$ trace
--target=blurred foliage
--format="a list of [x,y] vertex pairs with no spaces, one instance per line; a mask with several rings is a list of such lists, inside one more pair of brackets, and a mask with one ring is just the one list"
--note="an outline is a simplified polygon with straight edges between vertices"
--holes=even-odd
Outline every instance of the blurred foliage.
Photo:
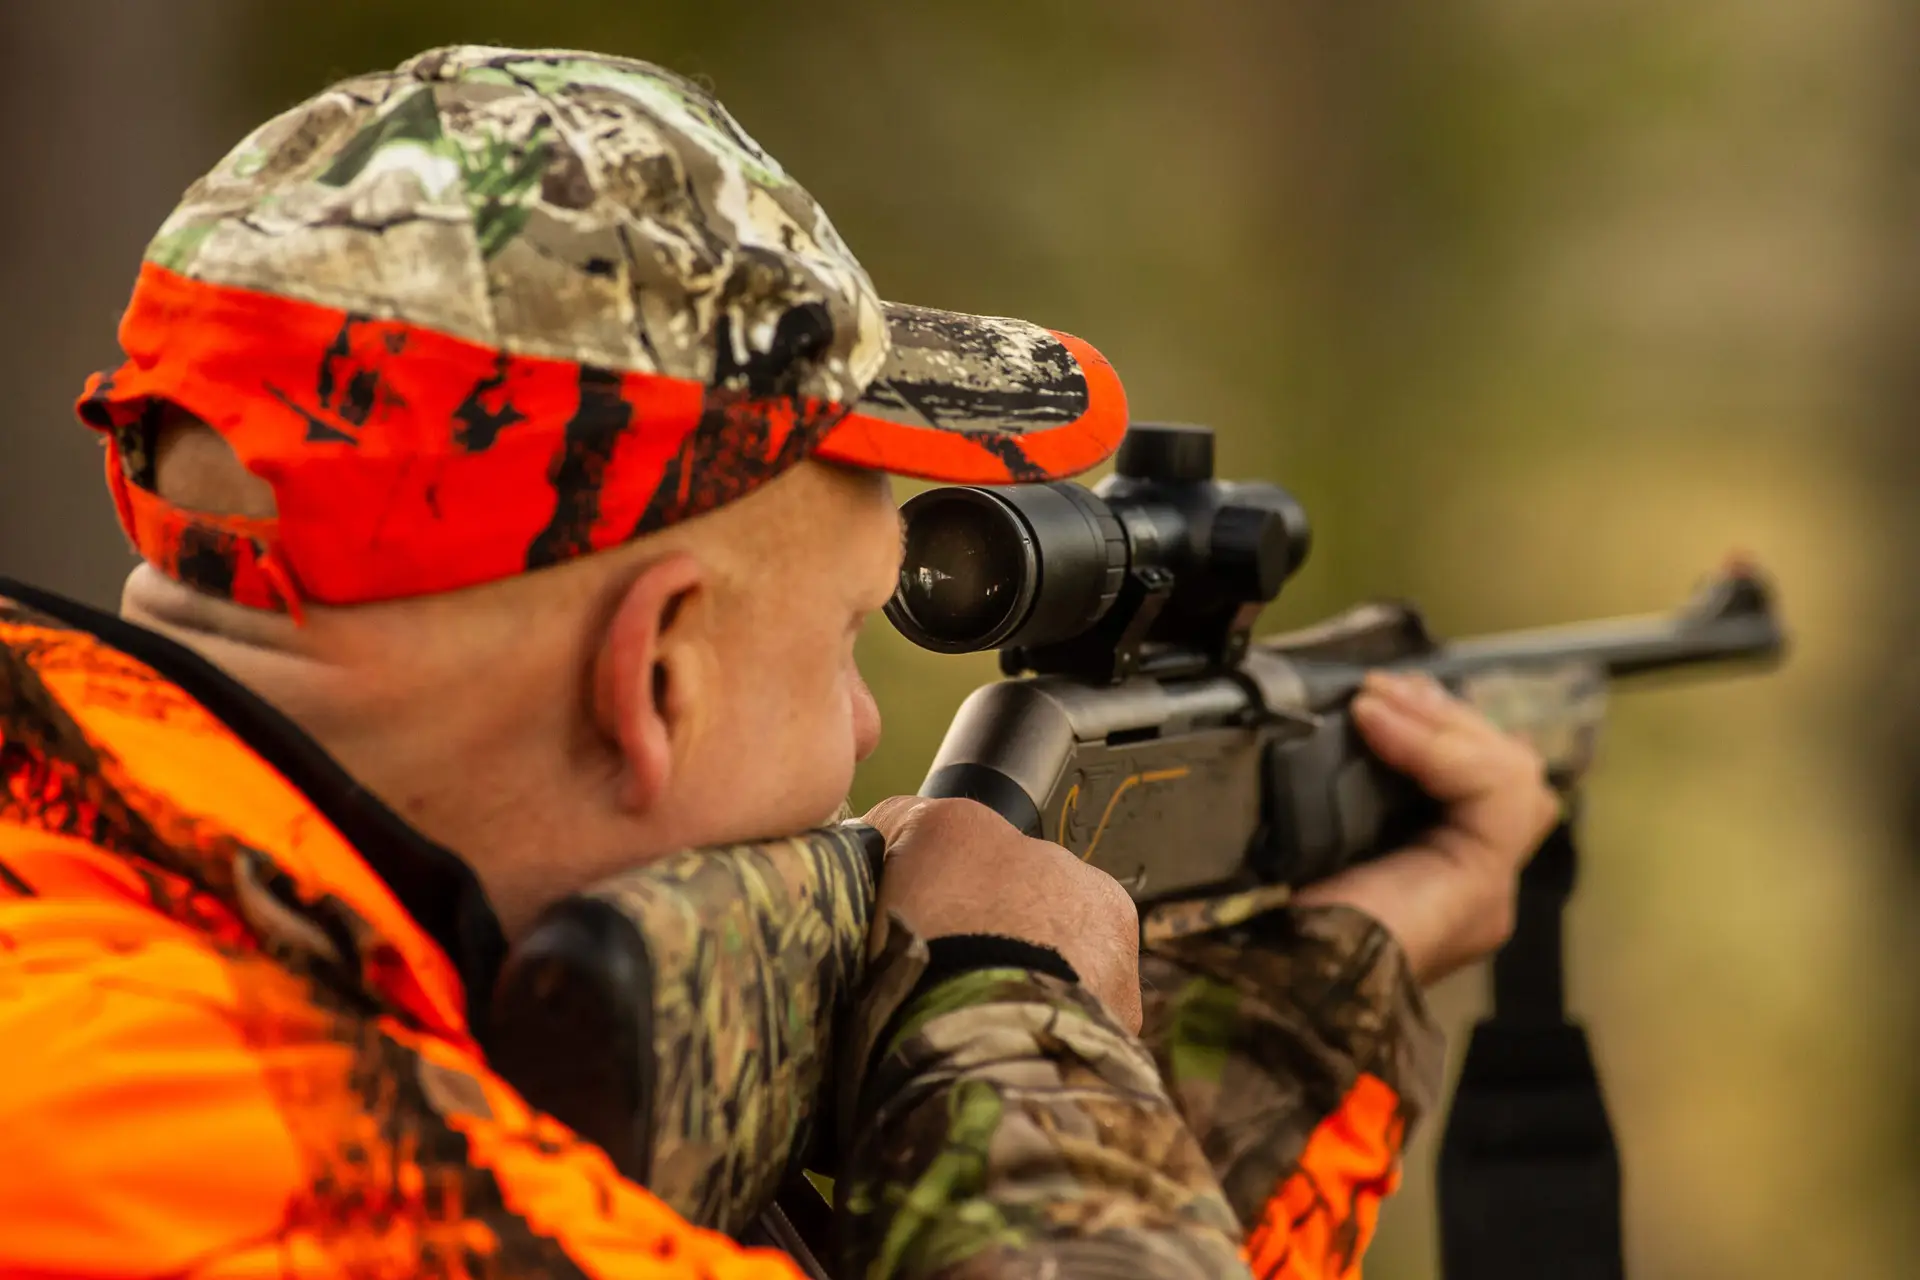
[[[1344,6],[1273,2],[669,3],[638,0],[284,0],[232,7],[223,109],[253,119],[328,81],[454,41],[595,48],[652,59],[701,78],[827,207],[886,295],[931,305],[1024,316],[1087,336],[1121,369],[1137,418],[1210,422],[1219,429],[1222,473],[1273,477],[1302,496],[1317,526],[1314,557],[1268,621],[1290,626],[1372,594],[1418,598],[1443,634],[1670,606],[1730,548],[1754,553],[1778,578],[1798,648],[1779,677],[1622,699],[1589,807],[1588,870],[1575,916],[1574,1000],[1593,1028],[1626,1159],[1630,1273],[1636,1278],[1920,1274],[1909,1206],[1920,1178],[1912,1143],[1910,869],[1896,857],[1890,816],[1914,764],[1877,755],[1920,700],[1886,693],[1896,606],[1908,617],[1912,564],[1914,439],[1906,408],[1915,279],[1911,74],[1920,16],[1897,0],[1475,1]],[[862,652],[888,721],[887,745],[862,771],[857,801],[914,789],[958,699],[994,673],[991,658],[937,659],[877,627]],[[1432,1275],[1430,1168],[1436,1124],[1413,1151],[1407,1192],[1388,1209],[1369,1276]],[[1472,976],[1436,993],[1441,1016],[1462,1030],[1481,1002]]]

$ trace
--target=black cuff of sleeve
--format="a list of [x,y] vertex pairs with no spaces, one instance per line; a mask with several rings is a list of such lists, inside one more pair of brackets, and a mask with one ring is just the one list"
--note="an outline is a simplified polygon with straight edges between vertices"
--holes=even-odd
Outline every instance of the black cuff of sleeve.
[[987,934],[941,936],[928,942],[929,964],[874,1046],[874,1065],[883,1057],[910,1008],[936,986],[960,975],[981,970],[1013,968],[1046,974],[1074,984],[1079,981],[1076,971],[1057,950],[1011,937]]
[[1079,982],[1077,973],[1059,952],[1051,948],[1007,936],[986,934],[940,936],[928,942],[929,964],[906,1003],[910,1004],[937,984],[965,973],[983,969],[1016,968],[1043,973],[1071,983]]

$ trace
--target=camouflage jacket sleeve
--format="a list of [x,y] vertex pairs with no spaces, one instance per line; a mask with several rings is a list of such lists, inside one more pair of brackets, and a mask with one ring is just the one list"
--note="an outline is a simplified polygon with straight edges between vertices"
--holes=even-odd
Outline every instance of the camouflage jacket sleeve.
[[[1436,1089],[1438,1043],[1395,947],[1379,928],[1352,911],[1271,912],[1249,925],[1214,901],[1150,931],[1144,960],[1147,1047],[1122,1031],[1075,984],[1022,968],[978,969],[924,982],[929,949],[895,921],[870,922],[871,855],[850,827],[783,842],[686,854],[596,890],[644,938],[652,972],[651,1039],[642,1050],[651,1099],[639,1141],[648,1188],[697,1223],[737,1233],[808,1149],[830,1087],[837,1132],[838,1277],[1148,1276],[1160,1280],[1247,1274],[1244,1260],[1357,1258],[1395,1173],[1401,1137]],[[1280,1274],[1343,1274],[1336,1266]]]
[[1327,1277],[1355,1275],[1383,1200],[1399,1187],[1401,1153],[1410,1130],[1437,1099],[1443,1067],[1443,1041],[1397,944],[1378,923],[1358,911],[1339,907],[1262,909],[1263,903],[1223,900],[1148,913],[1142,965],[1145,1039],[1171,1096],[1200,1145],[1246,1235],[1246,1254],[1256,1274]]
[[841,1062],[869,1065],[842,1077],[839,1104],[843,1161],[836,1190],[842,1280],[969,1280],[1008,1277],[1142,1277],[1171,1280],[1245,1276],[1238,1228],[1202,1152],[1162,1084],[1150,1054],[1075,983],[1024,968],[976,969],[921,983],[928,950],[893,918],[881,926],[885,939]]
[[937,1277],[1150,1277],[1154,1280],[1243,1276],[1237,1227],[1200,1148],[1182,1122],[1145,1049],[1072,982],[1025,968],[955,968],[950,978],[929,975],[930,949],[895,919],[871,922],[873,832],[847,825],[756,845],[690,851],[612,880],[582,896],[611,910],[645,953],[648,1035],[637,1045],[640,1111],[607,1134],[575,1126],[611,1150],[628,1152],[621,1169],[696,1224],[738,1234],[762,1211],[799,1159],[829,1155],[812,1140],[831,1114],[837,1131],[837,1280],[932,1280]]

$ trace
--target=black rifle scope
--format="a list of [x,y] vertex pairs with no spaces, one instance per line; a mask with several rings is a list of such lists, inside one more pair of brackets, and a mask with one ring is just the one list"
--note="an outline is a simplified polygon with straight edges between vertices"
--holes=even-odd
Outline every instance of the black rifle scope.
[[904,504],[905,552],[899,589],[885,610],[890,622],[915,644],[943,654],[999,648],[1007,671],[1035,670],[1112,681],[1140,671],[1166,672],[1220,666],[1239,658],[1260,607],[1273,599],[1306,558],[1311,535],[1304,509],[1274,484],[1213,480],[1213,434],[1205,427],[1134,423],[1116,455],[1116,473],[1091,490],[1070,482],[990,488],[948,487],[926,491]]

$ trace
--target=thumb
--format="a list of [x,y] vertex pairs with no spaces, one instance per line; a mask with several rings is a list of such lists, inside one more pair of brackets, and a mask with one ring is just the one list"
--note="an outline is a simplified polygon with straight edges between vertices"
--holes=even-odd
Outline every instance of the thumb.
[[889,846],[897,842],[907,828],[924,806],[925,798],[914,796],[894,796],[881,801],[866,813],[860,821],[879,830]]

